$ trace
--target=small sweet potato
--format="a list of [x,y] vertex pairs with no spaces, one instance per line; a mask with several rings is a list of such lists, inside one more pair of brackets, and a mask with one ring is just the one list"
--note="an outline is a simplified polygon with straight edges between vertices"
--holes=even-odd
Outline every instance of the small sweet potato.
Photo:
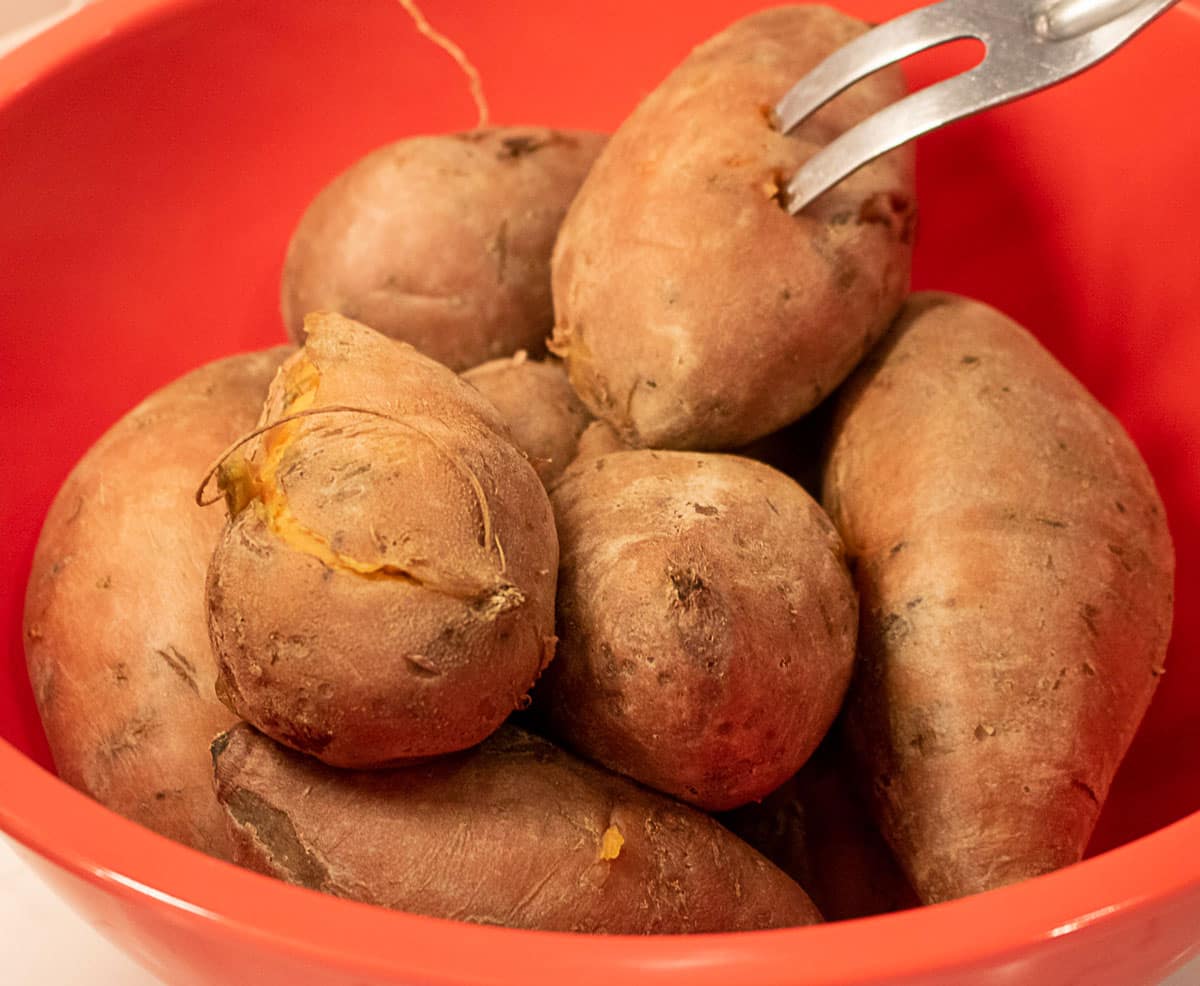
[[383,147],[360,160],[318,194],[301,219],[288,248],[282,282],[282,308],[285,324],[295,340],[303,342],[305,315],[327,309],[360,320],[458,371],[523,349],[541,354],[553,323],[549,267],[552,248],[564,214],[605,138],[599,134],[532,127],[506,127],[449,135],[414,137]]
[[470,385],[413,349],[336,314],[310,317],[304,347],[283,367],[270,390],[259,433],[220,472],[231,519],[214,552],[208,578],[209,627],[219,666],[218,693],[234,711],[279,741],[339,766],[369,766],[463,749],[484,739],[520,703],[554,652],[553,620],[558,549],[550,503],[537,475],[510,438],[496,410]]
[[763,464],[727,455],[642,451],[616,452],[574,464],[551,492],[562,547],[558,610],[559,654],[537,690],[535,701],[554,735],[581,754],[659,790],[706,809],[723,810],[763,797],[797,771],[819,742],[836,715],[850,677],[857,624],[856,601],[837,532],[816,503],[795,482]]
[[477,388],[497,409],[507,424],[517,446],[525,452],[545,485],[549,486],[575,458],[580,438],[592,418],[570,385],[561,363],[556,360],[532,361],[523,351],[510,358],[490,361],[465,372],[462,378]]
[[838,396],[823,498],[847,545],[862,600],[859,662],[848,702],[848,737],[864,771],[879,824],[923,901],[943,901],[1032,877],[1080,860],[1115,773],[1161,676],[1171,626],[1174,556],[1163,509],[1148,469],[1118,422],[1026,331],[990,307],[950,295],[913,296],[895,327]]
[[548,742],[508,725],[472,751],[418,765],[364,773],[337,771],[280,747],[243,723],[213,743],[216,791],[227,814],[238,863],[305,887],[390,908],[485,924],[558,931],[637,934],[732,931],[809,924],[821,918],[801,887],[710,818],[567,755]]
[[882,157],[841,183],[798,216],[787,213],[782,189],[801,165],[839,135],[904,94],[903,77],[895,67],[877,73],[826,106],[789,136],[772,126],[770,107],[822,59],[866,30],[865,24],[824,6],[770,8],[747,17],[697,48],[625,121],[602,151],[569,210],[555,248],[552,279],[556,321],[552,346],[566,361],[570,379],[589,408],[636,447],[726,449],[741,445],[798,419],[840,383],[892,321],[908,290],[915,208],[912,147]]
[[36,701],[59,776],[111,809],[159,833],[216,856],[229,856],[225,825],[212,793],[206,746],[235,719],[214,695],[216,669],[207,635],[204,605],[204,572],[223,525],[218,515],[197,509],[193,501],[198,478],[227,445],[253,425],[274,372],[289,351],[281,348],[219,360],[183,376],[147,398],[108,430],[74,468],[51,506],[36,550],[25,603],[25,652]]

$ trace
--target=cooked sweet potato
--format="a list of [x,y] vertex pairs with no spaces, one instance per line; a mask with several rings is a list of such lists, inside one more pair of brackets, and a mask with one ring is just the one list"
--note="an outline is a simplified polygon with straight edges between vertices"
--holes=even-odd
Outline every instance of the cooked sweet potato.
[[552,326],[549,264],[554,241],[566,210],[605,138],[598,134],[534,127],[509,127],[401,140],[365,156],[319,193],[302,218],[289,245],[282,281],[282,307],[285,324],[297,341],[303,341],[303,319],[311,311],[332,310],[362,321],[458,371],[524,349],[539,355]]
[[592,419],[570,385],[561,363],[556,360],[532,361],[522,352],[510,358],[490,361],[465,372],[463,378],[477,388],[499,411],[519,448],[525,451],[544,484],[550,485],[575,457],[581,436]]
[[710,818],[567,755],[546,741],[508,725],[472,751],[419,765],[364,773],[337,771],[278,746],[243,723],[213,744],[217,794],[227,813],[238,863],[305,887],[390,908],[479,923],[548,930],[609,933],[668,933],[733,931],[814,923],[820,916],[797,884]]
[[824,57],[864,31],[865,25],[825,6],[771,8],[746,18],[697,48],[625,121],[601,153],[564,220],[553,259],[554,350],[564,357],[572,383],[593,413],[613,425],[627,443],[638,447],[724,449],[744,444],[799,418],[834,388],[866,353],[895,316],[908,289],[914,216],[912,148],[895,152],[863,168],[796,217],[784,209],[782,188],[803,162],[847,129],[904,94],[903,78],[895,68],[878,73],[835,100],[787,137],[772,126],[770,106]]
[[862,599],[860,661],[848,705],[849,738],[866,772],[880,826],[925,902],[947,900],[1035,876],[1080,860],[1113,777],[1156,688],[1171,628],[1174,555],[1162,507],[1149,471],[1117,421],[1021,327],[982,304],[942,294],[914,295],[894,329],[839,396],[823,498],[846,543]]
[[35,554],[25,605],[25,652],[35,697],[59,776],[113,810],[164,835],[216,856],[229,855],[224,821],[212,793],[206,746],[235,719],[213,694],[216,670],[207,635],[204,605],[204,572],[222,528],[220,516],[197,509],[193,501],[197,480],[222,450],[256,420],[273,373],[289,351],[281,348],[219,360],[182,377],[146,399],[106,432],[71,472],[50,509]]
[[557,543],[550,504],[535,471],[513,444],[496,410],[470,385],[413,349],[336,314],[309,318],[305,345],[281,370],[268,395],[260,434],[226,462],[220,477],[231,519],[213,555],[208,577],[209,627],[219,666],[218,693],[234,711],[279,741],[339,766],[365,766],[459,750],[483,740],[521,701],[552,654]]
[[738,457],[701,453],[634,451],[613,453],[572,466],[551,492],[562,548],[559,588],[559,655],[538,689],[536,699],[554,734],[583,755],[657,789],[709,810],[728,809],[763,796],[796,772],[817,745],[838,711],[851,673],[856,631],[856,601],[837,533],[816,503],[793,481],[762,464]]

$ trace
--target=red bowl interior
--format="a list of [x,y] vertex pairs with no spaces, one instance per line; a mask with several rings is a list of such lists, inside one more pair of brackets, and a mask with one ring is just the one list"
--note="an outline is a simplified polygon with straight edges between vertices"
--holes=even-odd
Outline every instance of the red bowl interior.
[[[0,457],[10,472],[0,489],[0,677],[0,825],[48,858],[121,896],[130,908],[170,908],[182,900],[244,943],[266,937],[297,954],[367,970],[461,968],[487,982],[505,962],[537,954],[539,969],[522,968],[523,983],[569,968],[663,982],[728,982],[732,970],[758,981],[861,982],[965,965],[1200,886],[1200,669],[1193,657],[1200,643],[1200,332],[1200,201],[1192,191],[1200,147],[1193,80],[1200,53],[1200,3],[1185,0],[1112,61],[1062,87],[931,136],[920,144],[921,225],[915,285],[961,291],[997,305],[1031,328],[1125,424],[1148,461],[1165,500],[1178,552],[1177,608],[1168,674],[1115,784],[1086,863],[1020,887],[925,911],[834,928],[680,941],[598,943],[546,935],[469,928],[332,901],[237,871],[149,835],[56,782],[25,675],[21,630],[24,585],[42,518],[59,484],[92,441],[146,393],[205,360],[283,339],[277,303],[282,250],[298,215],[318,187],[365,151],[402,135],[470,127],[476,118],[461,76],[444,54],[419,39],[396,0],[230,0],[102,0],[93,8],[0,63]],[[479,65],[496,120],[611,129],[695,42],[757,6],[747,0],[466,3],[425,0],[428,17],[462,45]],[[964,64],[961,48],[918,59],[913,79],[926,82]],[[875,21],[900,13],[908,2],[845,0],[843,7]]]

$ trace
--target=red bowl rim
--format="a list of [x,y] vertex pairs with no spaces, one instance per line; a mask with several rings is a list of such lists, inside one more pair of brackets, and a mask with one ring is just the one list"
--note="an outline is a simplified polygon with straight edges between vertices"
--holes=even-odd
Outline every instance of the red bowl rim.
[[[1062,871],[975,897],[893,915],[805,928],[735,934],[611,938],[483,927],[370,907],[294,887],[205,856],[129,822],[69,786],[0,739],[0,830],[58,867],[124,901],[169,915],[182,911],[247,944],[286,950],[300,959],[387,976],[401,973],[431,983],[511,983],[514,967],[528,986],[560,986],[561,982],[623,981],[702,986],[746,982],[767,985],[804,982],[827,986],[898,979],[938,971],[966,970],[1002,956],[1016,956],[1042,943],[1099,928],[1147,905],[1168,905],[1200,888],[1200,811],[1154,833]],[[100,0],[0,59],[0,112],[27,87],[120,32],[179,12],[201,0]],[[1186,13],[1200,25],[1200,9],[1186,5]]]

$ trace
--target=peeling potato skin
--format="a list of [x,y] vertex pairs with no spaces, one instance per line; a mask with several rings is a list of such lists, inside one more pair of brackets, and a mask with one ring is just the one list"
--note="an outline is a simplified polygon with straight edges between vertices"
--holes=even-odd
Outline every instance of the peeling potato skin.
[[338,311],[405,342],[457,372],[522,349],[541,355],[553,323],[549,275],[551,252],[563,215],[605,139],[599,134],[532,127],[504,127],[457,134],[409,138],[384,147],[362,158],[317,195],[300,221],[288,249],[282,281],[282,314],[291,337],[303,343],[303,318],[314,310]]
[[551,348],[565,359],[571,381],[588,407],[635,447],[719,449],[735,448],[798,419],[840,383],[888,326],[908,292],[915,213],[914,167],[911,147],[887,155],[854,174],[798,216],[788,215],[776,193],[807,159],[842,132],[904,95],[903,77],[895,67],[877,74],[836,99],[786,138],[770,125],[768,108],[823,58],[867,29],[865,25],[827,7],[772,8],[743,19],[697,48],[627,119],[602,151],[572,205],[555,248],[552,277],[556,323]]
[[[376,905],[438,917],[518,928],[591,933],[635,934],[737,931],[816,923],[821,917],[800,886],[710,818],[572,757],[542,739],[507,725],[474,750],[420,765],[365,773],[339,772],[278,746],[242,723],[213,744],[217,798],[225,805],[237,863],[295,884]],[[602,858],[606,835],[614,826],[621,836],[615,858]]]
[[611,453],[571,467],[552,493],[562,550],[559,578],[559,655],[536,691],[535,702],[553,734],[578,753],[656,789],[708,810],[725,810],[762,797],[794,774],[816,747],[836,716],[851,675],[857,625],[857,604],[838,535],[817,504],[792,480],[760,463],[727,455],[641,451]]
[[923,294],[912,297],[897,324],[839,396],[824,481],[824,502],[845,540],[862,600],[859,663],[848,701],[848,737],[866,776],[879,824],[924,902],[936,902],[976,893],[1045,873],[1080,860],[1116,770],[1154,693],[1171,631],[1174,554],[1161,502],[1145,464],[1118,422],[1024,330],[986,305],[949,295]]
[[507,424],[517,446],[526,453],[542,481],[547,486],[557,479],[575,457],[581,436],[593,418],[573,391],[560,360],[530,361],[523,352],[513,357],[488,362],[463,373],[463,379],[475,386],[497,409]]
[[283,347],[214,361],[165,386],[128,413],[93,446],[73,469],[50,508],[37,546],[27,590],[24,619],[25,655],[37,705],[59,776],[114,811],[161,834],[218,857],[230,855],[225,824],[212,793],[206,746],[235,720],[214,695],[215,664],[208,641],[204,608],[204,572],[223,525],[219,513],[197,508],[194,495],[205,470],[227,445],[253,425],[274,372],[291,349]]
[[[369,576],[328,563],[289,540],[253,502],[232,517],[211,558],[207,587],[209,629],[219,668],[218,693],[234,712],[278,741],[338,767],[371,767],[463,749],[482,741],[519,705],[554,652],[554,610],[558,547],[549,500],[535,472],[511,440],[498,413],[473,387],[417,351],[337,315],[311,318],[306,346],[280,373],[268,394],[264,423],[280,421],[289,373],[302,359],[317,367],[320,379],[314,409],[352,408],[303,418],[281,461],[278,484],[297,522],[358,563],[381,570]],[[485,545],[482,508],[467,477],[474,477],[488,506],[494,541]],[[269,431],[246,447],[250,464],[264,460]]]

